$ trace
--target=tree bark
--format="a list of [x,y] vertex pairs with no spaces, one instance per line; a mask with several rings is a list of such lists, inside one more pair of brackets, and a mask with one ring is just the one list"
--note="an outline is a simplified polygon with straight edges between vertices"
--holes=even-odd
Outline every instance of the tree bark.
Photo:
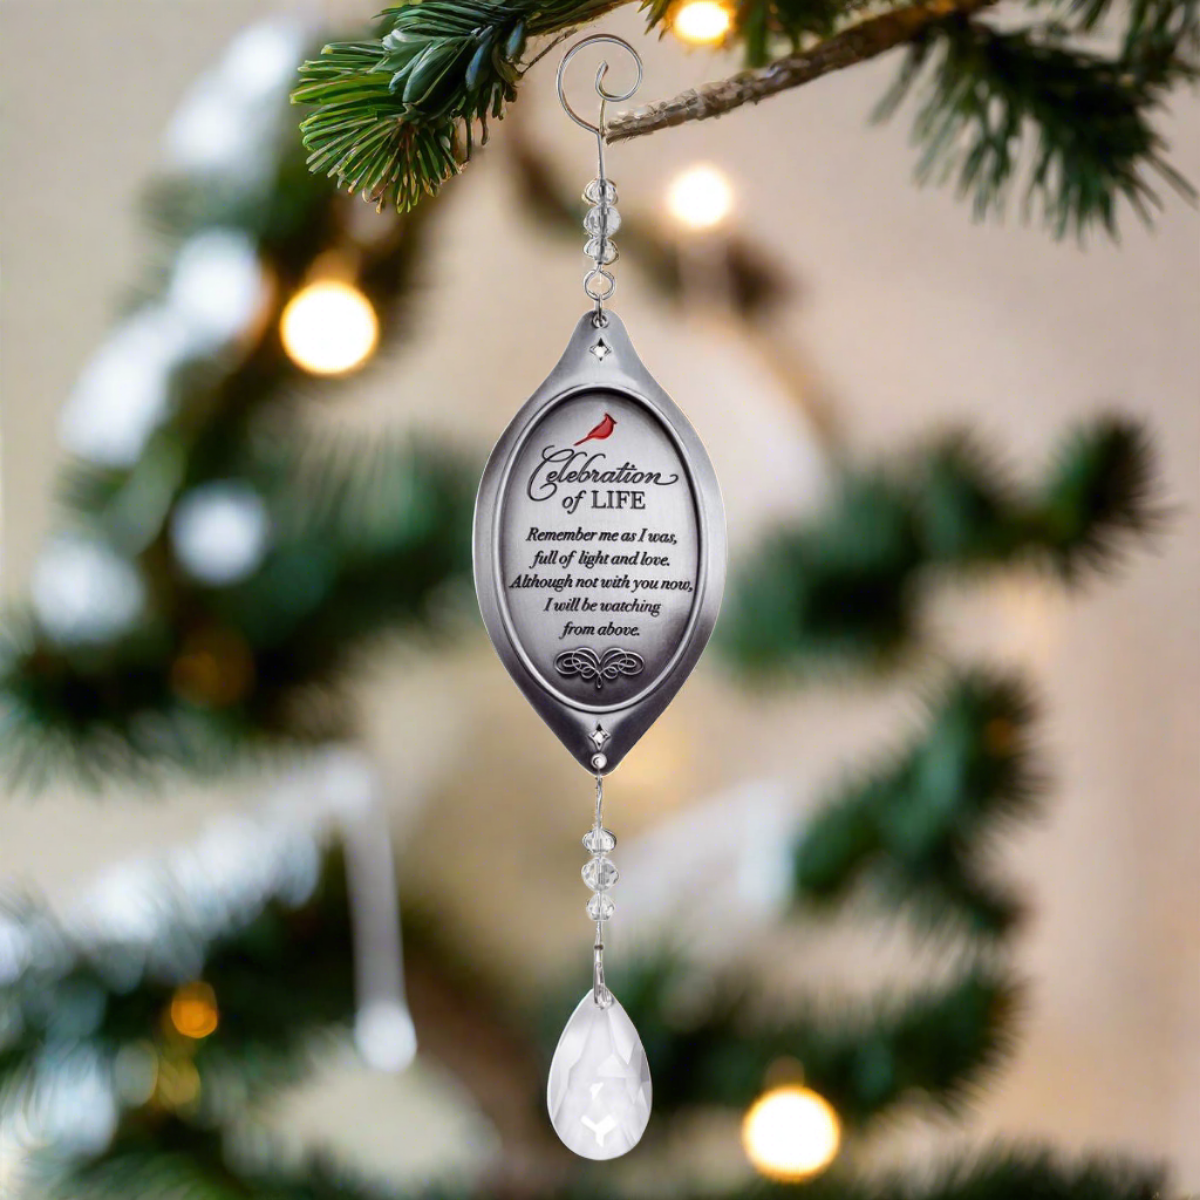
[[928,0],[860,22],[816,45],[757,68],[682,93],[672,99],[619,114],[606,125],[606,140],[611,143],[644,135],[687,122],[713,118],[816,79],[824,75],[870,59],[913,40],[934,23],[954,14],[969,15],[992,5],[997,0]]

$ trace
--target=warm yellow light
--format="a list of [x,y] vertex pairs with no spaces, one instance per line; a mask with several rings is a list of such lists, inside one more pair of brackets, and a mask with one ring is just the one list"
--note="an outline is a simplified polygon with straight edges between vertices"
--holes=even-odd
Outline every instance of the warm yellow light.
[[201,1088],[201,1079],[195,1064],[189,1059],[165,1060],[160,1064],[153,1100],[162,1108],[173,1110],[188,1108],[198,1099]]
[[748,1157],[761,1174],[780,1180],[800,1180],[814,1175],[825,1169],[837,1154],[841,1139],[840,1124],[835,1112],[824,1099],[811,1089],[793,1085],[773,1089],[758,1099],[746,1114],[742,1130],[743,1144]]
[[689,0],[679,7],[671,22],[671,29],[683,42],[694,45],[711,45],[721,42],[731,26],[732,14],[726,6],[713,0]]
[[207,983],[197,982],[180,987],[173,996],[169,1012],[171,1024],[179,1034],[192,1039],[202,1039],[213,1033],[218,1026],[219,1016],[213,989]]
[[281,336],[286,352],[297,365],[314,374],[329,375],[345,373],[359,366],[374,352],[378,339],[378,320],[372,305],[361,291],[347,283],[328,280],[304,286],[286,305],[281,318]]
[[673,180],[668,190],[667,207],[672,216],[683,225],[697,231],[715,228],[727,218],[733,207],[733,190],[728,178],[716,167],[704,163],[687,169]]

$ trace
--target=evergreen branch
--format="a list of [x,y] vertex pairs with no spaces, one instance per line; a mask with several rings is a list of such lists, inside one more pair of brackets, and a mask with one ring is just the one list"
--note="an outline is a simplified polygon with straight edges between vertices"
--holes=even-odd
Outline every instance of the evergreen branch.
[[794,1004],[785,1019],[766,1025],[748,1014],[750,996],[738,985],[725,989],[704,1017],[680,1023],[673,1013],[672,997],[690,985],[670,959],[641,964],[616,975],[614,985],[642,1038],[655,1084],[655,1109],[670,1110],[695,1104],[746,1107],[760,1093],[769,1067],[783,1057],[802,1063],[805,1081],[829,1101],[848,1125],[860,1127],[905,1105],[920,1102],[955,1112],[1008,1055],[1019,1005],[1019,988],[984,969],[971,969],[948,984],[903,997],[857,1004],[843,1000]]
[[1013,899],[987,880],[980,861],[983,841],[1000,820],[1024,817],[1033,810],[1040,782],[1029,747],[1033,708],[1023,688],[1015,682],[976,671],[957,678],[933,705],[924,735],[892,765],[842,789],[809,823],[795,849],[795,885],[799,901],[826,905],[868,878],[878,885],[890,907],[900,906],[923,926],[957,920],[976,933],[997,936],[1009,932],[1020,913]]
[[376,40],[335,43],[325,46],[319,59],[304,62],[292,102],[314,107],[301,124],[310,169],[336,178],[340,186],[378,204],[407,212],[426,194],[432,195],[473,156],[477,124],[482,145],[488,140],[488,118],[500,119],[526,69],[520,61],[529,40],[593,20],[625,0],[512,0],[506,3],[486,3],[481,0],[429,0],[386,9],[382,15],[382,36]]
[[237,474],[258,481],[272,517],[273,542],[250,578],[221,587],[202,587],[175,574],[168,559],[153,616],[129,634],[100,645],[63,645],[30,621],[8,624],[9,650],[0,663],[0,693],[4,698],[0,747],[12,778],[38,783],[51,771],[70,770],[90,780],[145,772],[157,764],[177,764],[199,772],[227,769],[234,756],[286,745],[324,741],[345,731],[349,708],[336,686],[374,638],[399,630],[433,629],[437,622],[430,602],[469,574],[469,522],[472,474],[452,457],[423,444],[375,438],[371,447],[353,438],[312,451],[290,439],[263,443]]
[[1024,132],[1035,129],[1037,138],[1023,204],[1027,219],[1038,204],[1045,222],[1059,238],[1072,231],[1081,235],[1098,222],[1115,237],[1118,199],[1125,198],[1145,221],[1162,202],[1146,178],[1149,170],[1190,200],[1195,192],[1166,159],[1166,145],[1151,123],[1174,83],[1195,78],[1195,65],[1172,55],[1151,68],[1147,57],[1111,59],[1063,44],[1062,31],[1039,29],[1000,32],[960,16],[931,26],[914,42],[896,83],[877,109],[879,118],[892,114],[911,89],[933,51],[941,52],[925,100],[916,117],[913,138],[924,146],[917,173],[920,181],[956,179],[960,195],[971,194],[976,217],[1001,212],[1020,163],[1019,151]]
[[[63,924],[44,909],[27,904],[0,917],[22,950],[21,969],[0,990],[0,1006],[7,1032],[0,1076],[36,1075],[40,1063],[61,1070],[72,1052],[95,1051],[108,1069],[124,1046],[147,1047],[165,1074],[173,1064],[184,1062],[196,1072],[209,1116],[232,1098],[246,1099],[306,1073],[312,1037],[348,1021],[354,1010],[353,979],[347,945],[348,915],[344,866],[338,849],[322,851],[314,836],[292,834],[257,843],[255,857],[240,874],[226,858],[215,877],[206,877],[202,859],[131,865],[95,891],[81,917]],[[167,1017],[177,988],[199,979],[212,988],[217,1021],[200,1041],[181,1036]],[[133,1110],[135,1123],[179,1101],[168,1092],[145,1096]]]
[[1065,436],[1044,482],[1028,489],[1015,486],[1003,465],[978,441],[961,435],[949,435],[898,469],[845,474],[824,514],[805,526],[777,531],[736,573],[718,632],[719,645],[740,669],[763,676],[816,665],[890,662],[915,643],[927,587],[949,572],[1027,564],[1044,566],[1070,581],[1116,560],[1131,538],[1151,532],[1162,522],[1152,449],[1141,425],[1105,416]]
[[1112,416],[1079,428],[1066,438],[1034,508],[1044,532],[1044,543],[1052,552],[1052,561],[1067,579],[1075,579],[1086,569],[1103,569],[1119,559],[1129,540],[1156,532],[1168,517],[1159,499],[1153,448],[1145,428],[1131,420]]
[[[153,1127],[124,1130],[107,1150],[90,1160],[65,1162],[48,1153],[38,1157],[29,1171],[45,1200],[240,1200],[401,1200],[412,1193],[377,1182],[367,1182],[324,1156],[315,1156],[293,1165],[274,1165],[260,1143],[250,1162],[229,1147],[224,1133],[167,1116]],[[438,1200],[453,1194],[422,1191],[421,1200]],[[266,1132],[259,1130],[258,1142],[266,1140]]]
[[646,135],[687,122],[712,119],[815,80],[827,74],[865,62],[916,39],[952,14],[977,12],[997,0],[928,0],[863,20],[813,46],[722,80],[683,92],[674,98],[616,115],[607,125],[607,139],[610,143]]
[[[907,1176],[892,1172],[873,1179],[834,1171],[803,1186],[804,1200],[1018,1200],[1165,1200],[1165,1172],[1159,1167],[1140,1164],[1112,1155],[1088,1156],[1072,1162],[1042,1147],[998,1145],[988,1151],[945,1161],[930,1172]],[[778,1184],[764,1190],[774,1200],[796,1194],[799,1189]]]

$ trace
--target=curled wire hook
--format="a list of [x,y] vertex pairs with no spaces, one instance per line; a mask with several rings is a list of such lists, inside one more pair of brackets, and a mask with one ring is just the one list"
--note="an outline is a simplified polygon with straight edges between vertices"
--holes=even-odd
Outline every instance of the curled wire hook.
[[[643,81],[643,63],[640,56],[631,44],[621,37],[612,34],[598,33],[582,38],[567,50],[560,61],[557,73],[557,91],[559,100],[564,110],[575,123],[603,140],[604,130],[604,112],[607,102],[620,102],[630,99],[637,91]],[[602,61],[597,69],[594,86],[601,103],[599,124],[593,124],[577,114],[566,98],[564,84],[566,69],[577,52],[587,46],[596,44],[613,44],[626,51],[636,66],[636,77],[633,85],[623,92],[610,92],[603,85],[609,66],[608,61]]]
[[[612,34],[600,33],[583,37],[566,51],[559,63],[556,82],[559,101],[567,115],[579,126],[596,135],[598,166],[595,196],[584,193],[597,205],[591,212],[599,214],[599,229],[584,222],[590,233],[597,235],[587,252],[593,256],[594,267],[585,279],[584,291],[595,302],[594,322],[597,326],[604,324],[603,303],[613,295],[617,283],[614,277],[604,266],[615,258],[615,249],[609,241],[610,203],[615,201],[615,189],[610,190],[605,167],[605,116],[607,103],[627,100],[639,89],[643,78],[643,63],[637,51],[624,39]],[[636,79],[626,91],[610,92],[603,84],[609,68],[607,60],[601,62],[596,72],[594,86],[600,101],[598,124],[593,124],[580,116],[571,106],[566,97],[564,84],[566,71],[573,57],[583,48],[594,44],[611,44],[623,49],[631,58],[636,68]]]

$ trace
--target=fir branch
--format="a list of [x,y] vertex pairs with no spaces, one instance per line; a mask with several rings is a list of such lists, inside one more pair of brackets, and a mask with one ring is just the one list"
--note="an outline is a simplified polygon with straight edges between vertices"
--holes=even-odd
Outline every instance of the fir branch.
[[53,773],[72,772],[93,783],[109,775],[140,776],[159,765],[181,765],[200,774],[228,769],[235,759],[292,745],[322,742],[345,733],[350,706],[337,685],[375,638],[398,631],[436,630],[438,621],[431,603],[469,575],[469,524],[473,475],[454,456],[408,439],[374,439],[370,446],[353,437],[314,449],[293,438],[265,439],[242,459],[238,475],[258,482],[272,515],[273,543],[250,578],[221,587],[201,587],[176,573],[164,549],[156,612],[130,633],[99,645],[63,645],[29,620],[8,622],[8,652],[0,657],[0,753],[12,781],[37,786]]
[[1085,233],[1098,222],[1113,237],[1117,229],[1117,201],[1123,197],[1146,222],[1162,202],[1146,176],[1151,172],[1190,200],[1196,193],[1166,159],[1166,145],[1151,123],[1174,83],[1195,78],[1195,65],[1172,55],[1149,70],[1148,59],[1109,58],[1065,45],[1061,30],[1038,28],[1001,32],[960,16],[930,26],[915,40],[896,83],[877,108],[879,119],[892,114],[922,75],[925,62],[936,58],[926,98],[915,119],[914,138],[923,148],[916,175],[922,181],[954,179],[960,195],[971,196],[976,217],[1001,213],[1019,168],[1022,139],[1031,130],[1037,135],[1022,208],[1027,219],[1037,211],[1056,237]]
[[[987,1151],[945,1160],[930,1171],[906,1174],[893,1172],[873,1178],[834,1171],[802,1186],[805,1200],[1018,1200],[1165,1200],[1165,1171],[1113,1155],[1092,1155],[1072,1161],[1042,1147],[997,1145]],[[800,1189],[778,1184],[762,1193],[775,1199],[793,1195]]]
[[1104,569],[1119,561],[1130,541],[1158,531],[1169,515],[1160,499],[1153,447],[1144,426],[1114,415],[1081,427],[1069,434],[1058,453],[1049,477],[1033,508],[1046,546],[1052,553],[1051,559],[1065,578],[1075,580],[1086,570]]
[[[249,1157],[230,1147],[223,1132],[167,1116],[150,1129],[136,1127],[122,1131],[106,1152],[84,1161],[62,1160],[49,1153],[37,1156],[29,1173],[44,1200],[287,1200],[402,1200],[413,1193],[378,1182],[367,1182],[325,1156],[312,1156],[299,1163],[284,1165],[288,1157],[283,1147],[270,1147],[279,1153],[263,1154],[270,1139],[264,1130],[257,1131],[257,1153]],[[446,1200],[455,1193],[422,1191],[421,1200]]]
[[473,156],[477,125],[481,144],[488,140],[487,120],[501,118],[524,72],[521,59],[529,40],[593,20],[625,0],[519,0],[489,4],[482,0],[431,0],[385,9],[379,40],[332,43],[324,48],[320,58],[303,63],[292,101],[315,109],[300,125],[311,169],[336,178],[341,187],[383,206],[409,211],[424,194],[432,195]]
[[1022,565],[1040,566],[1073,581],[1115,562],[1134,539],[1152,532],[1163,520],[1153,452],[1143,427],[1122,418],[1103,417],[1065,435],[1043,483],[1021,487],[994,453],[974,438],[952,433],[893,469],[845,473],[824,513],[804,527],[779,529],[736,571],[718,631],[719,646],[740,670],[764,678],[819,666],[889,665],[915,644],[928,587],[949,573]]
[[751,996],[737,983],[717,988],[717,997],[703,1018],[680,1021],[673,1013],[679,991],[694,987],[671,959],[649,961],[615,974],[613,984],[640,1035],[649,1058],[658,1110],[701,1104],[745,1107],[761,1092],[765,1073],[783,1057],[802,1062],[806,1082],[829,1100],[845,1123],[858,1128],[910,1104],[931,1104],[944,1111],[956,1112],[1007,1057],[1020,1004],[1020,990],[1011,982],[980,968],[969,970],[947,983],[908,995],[857,1003],[846,999],[791,1002],[787,1016],[773,1022],[750,1015]]
[[683,92],[674,98],[616,115],[607,125],[607,139],[610,143],[646,135],[688,122],[714,118],[821,78],[826,74],[862,63],[912,41],[951,14],[977,12],[997,0],[931,0],[895,9],[859,22],[810,47],[725,79]]
[[890,908],[899,909],[926,929],[958,920],[974,933],[995,937],[1009,932],[1020,914],[1016,902],[987,878],[982,857],[987,838],[1002,820],[1028,816],[1034,809],[1042,781],[1029,747],[1034,706],[1018,682],[976,671],[959,677],[932,703],[925,733],[893,764],[843,788],[809,823],[795,849],[795,887],[799,902],[827,905],[864,880],[875,883]]

